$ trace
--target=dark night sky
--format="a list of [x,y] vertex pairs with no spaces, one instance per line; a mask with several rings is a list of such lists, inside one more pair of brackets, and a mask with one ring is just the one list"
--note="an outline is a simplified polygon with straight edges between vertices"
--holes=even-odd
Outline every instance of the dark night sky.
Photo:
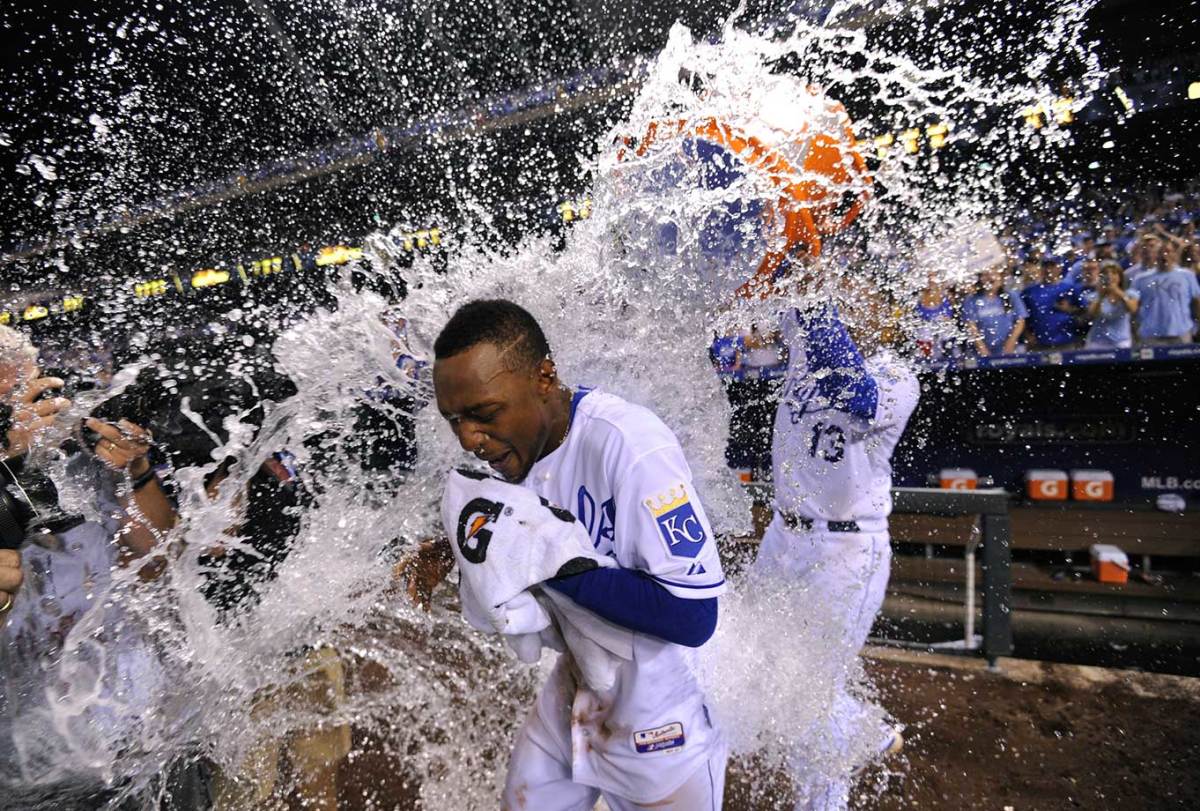
[[[97,3],[55,3],[0,10],[4,67],[0,88],[0,211],[5,221],[2,246],[51,236],[80,217],[143,201],[333,141],[462,106],[485,96],[659,48],[673,19],[680,17],[697,31],[713,31],[736,3],[710,3],[562,0],[409,3],[338,0],[213,0],[149,3],[103,0]],[[195,264],[217,258],[220,251],[248,251],[360,233],[377,213],[386,218],[401,210],[434,213],[470,152],[492,151],[500,179],[513,159],[525,160],[543,144],[558,156],[540,175],[545,196],[570,192],[572,155],[598,132],[612,110],[598,109],[449,150],[432,145],[363,170],[258,195],[141,228],[130,234],[91,239],[65,254],[65,272],[46,258],[0,268],[11,281],[68,281],[103,264],[107,273],[125,277],[142,265]],[[1194,49],[1194,2],[1137,3],[1108,0],[1091,13],[1089,34],[1105,67],[1133,69],[1146,59]],[[1011,15],[991,2],[976,4],[1007,25],[1037,25],[1039,3],[1017,3],[1025,15]],[[268,8],[301,63],[289,56],[256,8]],[[997,72],[1017,69],[1012,53],[979,53]],[[493,203],[534,191],[497,180]],[[777,15],[788,2],[751,2],[749,16]],[[953,37],[912,45],[931,54],[954,47]]]

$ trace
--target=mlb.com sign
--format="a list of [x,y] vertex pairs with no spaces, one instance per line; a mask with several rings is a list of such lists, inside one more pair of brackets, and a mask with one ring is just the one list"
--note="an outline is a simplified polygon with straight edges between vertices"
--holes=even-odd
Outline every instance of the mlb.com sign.
[[1141,476],[1141,489],[1146,490],[1200,490],[1200,478],[1183,478],[1176,476]]

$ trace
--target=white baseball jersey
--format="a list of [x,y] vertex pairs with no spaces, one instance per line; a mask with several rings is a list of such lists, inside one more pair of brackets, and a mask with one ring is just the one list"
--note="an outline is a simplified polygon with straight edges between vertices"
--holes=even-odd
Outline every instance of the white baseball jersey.
[[776,507],[783,512],[823,521],[855,521],[865,533],[887,531],[886,517],[891,513],[891,456],[919,399],[919,384],[914,374],[888,351],[881,352],[865,362],[831,308],[805,317],[794,309],[783,316],[782,331],[789,350],[789,366],[775,421],[772,455]]
[[[678,598],[708,599],[723,594],[725,583],[712,531],[694,488],[691,473],[676,437],[651,411],[604,392],[582,390],[573,399],[570,429],[564,443],[534,465],[523,484],[554,504],[569,509],[589,532],[598,552],[612,556],[620,567],[644,572]],[[697,676],[696,650],[642,634],[634,634],[634,658],[620,667],[613,689],[602,695],[588,690],[574,674],[569,655],[561,657],[538,699],[538,712],[557,740],[540,742],[547,751],[570,751],[572,780],[638,802],[653,802],[679,787],[723,745],[720,733],[710,722]]]

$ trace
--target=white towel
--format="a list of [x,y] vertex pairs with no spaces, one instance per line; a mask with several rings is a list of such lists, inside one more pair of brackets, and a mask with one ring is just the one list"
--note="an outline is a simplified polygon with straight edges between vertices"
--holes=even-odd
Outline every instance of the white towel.
[[617,564],[610,558],[596,553],[587,532],[568,512],[550,506],[532,491],[466,469],[449,473],[442,501],[442,520],[460,570],[460,594],[465,618],[476,629],[504,634],[509,645],[523,662],[537,662],[543,647],[570,651],[585,681],[594,689],[607,690],[615,680],[617,668],[632,657],[633,632],[601,618],[553,590],[537,586],[548,579]]

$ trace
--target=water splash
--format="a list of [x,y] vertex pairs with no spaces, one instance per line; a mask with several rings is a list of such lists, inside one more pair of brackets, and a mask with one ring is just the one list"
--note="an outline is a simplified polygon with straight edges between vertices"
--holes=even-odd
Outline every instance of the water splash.
[[[311,726],[314,715],[291,705],[254,713],[265,690],[296,679],[296,651],[327,644],[340,650],[351,674],[348,701],[320,720],[348,722],[403,773],[426,808],[492,808],[511,739],[539,679],[539,671],[514,663],[496,641],[468,632],[447,597],[426,617],[394,593],[389,564],[397,549],[437,533],[437,506],[443,474],[461,454],[435,409],[376,404],[386,416],[415,419],[419,451],[415,467],[401,476],[366,470],[352,451],[356,416],[379,383],[409,392],[414,405],[429,397],[428,388],[396,370],[395,312],[383,298],[355,290],[348,273],[328,291],[329,304],[273,340],[274,368],[294,383],[298,393],[269,407],[255,431],[232,414],[210,465],[178,470],[181,521],[159,547],[171,574],[155,583],[140,582],[135,569],[117,569],[103,598],[73,626],[49,672],[53,686],[36,722],[18,729],[17,769],[4,789],[17,790],[87,774],[124,797],[165,790],[156,778],[173,761],[205,756],[227,771],[234,771],[258,740]],[[835,3],[822,26],[794,19],[751,34],[730,19],[718,42],[698,41],[676,26],[622,119],[600,138],[586,160],[595,212],[568,234],[562,249],[547,235],[506,253],[464,241],[444,273],[423,261],[404,271],[411,293],[401,308],[415,354],[429,356],[432,339],[457,305],[470,298],[504,296],[518,301],[540,319],[568,384],[598,386],[653,409],[679,435],[715,529],[733,534],[749,528],[748,500],[724,464],[729,405],[702,351],[714,332],[752,321],[771,323],[780,302],[728,301],[730,286],[748,276],[774,237],[761,215],[777,194],[758,174],[747,170],[719,189],[696,182],[703,167],[667,151],[630,161],[626,141],[665,117],[729,121],[788,140],[790,115],[824,112],[824,103],[800,110],[805,99],[839,98],[851,111],[861,139],[919,120],[955,121],[951,139],[972,139],[993,164],[964,160],[950,178],[937,170],[940,158],[894,150],[874,171],[873,202],[842,242],[831,240],[804,283],[786,290],[788,304],[836,293],[847,275],[884,279],[900,296],[916,284],[899,263],[918,244],[936,245],[948,222],[990,218],[1007,205],[995,165],[1015,162],[1031,138],[1011,111],[1046,98],[1051,52],[1075,54],[1084,66],[1075,99],[1084,103],[1099,71],[1080,34],[1086,4],[1061,4],[1019,44],[1000,31],[946,41],[919,59],[911,43],[940,30],[981,30],[964,5]],[[802,601],[738,584],[723,604],[721,629],[711,650],[714,705],[738,754],[757,754],[779,771],[796,772],[792,756],[828,710],[831,684],[846,669],[870,698],[855,661],[831,657]],[[304,512],[293,549],[255,606],[237,622],[222,622],[203,595],[207,550],[215,543],[248,550],[226,532],[239,509],[237,495],[272,452],[291,450],[314,501]],[[148,152],[117,124],[122,110],[146,103],[136,90],[116,101],[116,116],[93,114],[91,137],[117,154]],[[1020,75],[989,75],[973,55],[982,46],[1032,54]],[[864,742],[815,756],[817,769],[844,770],[865,760]],[[382,234],[373,239],[372,274],[399,275]],[[237,459],[216,499],[205,493],[204,479],[226,455]],[[862,14],[891,15],[881,30],[862,27]],[[467,190],[459,209],[481,211]],[[1007,118],[987,118],[982,111],[1004,108]],[[731,238],[715,245],[714,229]]]

